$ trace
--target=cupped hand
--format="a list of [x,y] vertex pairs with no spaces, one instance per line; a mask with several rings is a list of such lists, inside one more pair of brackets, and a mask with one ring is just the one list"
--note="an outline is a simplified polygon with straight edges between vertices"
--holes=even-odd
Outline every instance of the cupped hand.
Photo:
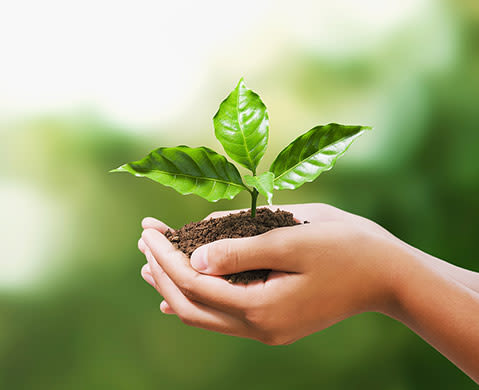
[[[395,301],[395,276],[400,268],[401,252],[407,249],[399,240],[373,222],[324,204],[306,204],[302,205],[285,205],[270,207],[290,211],[299,222],[306,221],[310,223],[276,229],[254,237],[219,240],[198,248],[189,259],[169,242],[163,234],[169,227],[157,220],[148,217],[142,223],[144,230],[138,246],[149,262],[142,268],[142,276],[165,298],[160,307],[164,313],[175,314],[186,324],[227,334],[256,339],[268,344],[288,344],[311,333],[318,331],[352,315],[367,311],[387,312]],[[254,269],[273,269],[267,280],[254,282],[247,285],[233,285],[219,276]],[[234,212],[227,211],[210,215],[214,218]]]

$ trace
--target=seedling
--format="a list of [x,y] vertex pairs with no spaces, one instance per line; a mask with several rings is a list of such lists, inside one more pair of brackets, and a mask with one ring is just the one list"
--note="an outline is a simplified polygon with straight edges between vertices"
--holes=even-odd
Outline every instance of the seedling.
[[264,196],[271,205],[274,190],[295,189],[307,182],[312,182],[323,172],[332,168],[337,160],[348,148],[354,140],[371,127],[343,125],[332,123],[322,126],[317,126],[297,138],[279,153],[267,172],[257,175],[256,169],[266,150],[269,134],[269,119],[266,107],[257,94],[246,87],[242,78],[236,87],[222,103],[213,119],[216,137],[230,158],[251,171],[252,175],[246,175],[242,178],[237,168],[223,156],[206,147],[197,147],[193,148],[183,145],[175,147],[161,147],[153,151],[141,160],[125,164],[110,172],[127,172],[140,177],[146,177],[166,186],[171,187],[182,194],[195,194],[209,201],[214,202],[220,199],[232,199],[244,189],[251,194],[251,217],[255,216],[258,193]]

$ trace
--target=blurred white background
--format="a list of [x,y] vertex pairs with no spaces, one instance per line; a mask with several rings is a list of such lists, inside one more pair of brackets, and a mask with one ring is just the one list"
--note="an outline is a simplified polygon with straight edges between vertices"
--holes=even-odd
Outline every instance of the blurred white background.
[[[444,2],[431,0],[398,0],[385,2],[380,0],[294,1],[243,0],[241,4],[218,0],[196,1],[81,1],[49,0],[43,1],[7,0],[0,4],[0,110],[2,118],[71,111],[94,111],[115,122],[131,125],[137,131],[155,129],[157,125],[178,121],[194,107],[215,107],[202,100],[213,92],[224,97],[231,86],[243,75],[260,87],[267,82],[257,80],[268,74],[281,90],[283,78],[295,70],[288,67],[296,55],[304,52],[334,61],[352,60],[366,56],[378,62],[393,58],[388,67],[410,65],[423,70],[425,65],[441,65],[451,58],[454,40]],[[398,36],[404,37],[405,30],[411,35],[408,48],[393,45]],[[419,58],[411,63],[411,56]],[[218,89],[223,84],[229,89]],[[207,112],[208,119],[214,112]]]

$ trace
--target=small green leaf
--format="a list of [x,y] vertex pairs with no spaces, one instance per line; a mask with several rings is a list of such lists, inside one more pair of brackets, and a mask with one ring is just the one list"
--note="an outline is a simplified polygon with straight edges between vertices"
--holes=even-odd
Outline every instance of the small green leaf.
[[247,88],[242,78],[237,86],[221,104],[213,119],[216,137],[222,144],[226,153],[235,161],[254,172],[260,160],[265,152],[268,140],[269,126],[269,121],[266,107],[256,93]]
[[258,176],[252,176],[248,175],[244,176],[244,180],[246,184],[253,187],[257,189],[259,193],[266,197],[269,205],[273,204],[272,203],[273,191],[273,184],[274,174],[271,172],[265,172]]
[[274,189],[296,189],[306,182],[310,182],[314,180],[323,172],[332,168],[337,160],[348,148],[354,140],[371,127],[361,126],[349,126],[333,123],[323,126],[317,126],[299,137],[292,142],[284,149],[280,153],[270,167],[270,171],[274,173]]
[[223,156],[206,147],[191,148],[186,146],[158,148],[141,160],[125,164],[110,172],[128,172],[136,176],[146,177],[166,186],[171,187],[182,194],[196,194],[209,201],[215,202],[220,199],[232,199],[241,191],[247,189],[242,182],[241,177],[236,167]]

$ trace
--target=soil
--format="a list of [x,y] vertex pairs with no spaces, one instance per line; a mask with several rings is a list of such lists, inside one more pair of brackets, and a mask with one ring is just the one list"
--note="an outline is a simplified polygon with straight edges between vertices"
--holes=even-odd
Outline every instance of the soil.
[[[177,248],[190,257],[194,250],[203,245],[220,239],[248,237],[258,235],[279,227],[292,226],[301,224],[295,221],[292,213],[278,209],[274,212],[266,208],[258,208],[254,219],[250,215],[250,211],[245,211],[218,218],[189,223],[178,230],[171,231],[169,230],[164,234],[173,244]],[[267,269],[253,270],[222,276],[231,283],[240,283],[247,284],[251,281],[258,280],[266,281],[271,270]]]

